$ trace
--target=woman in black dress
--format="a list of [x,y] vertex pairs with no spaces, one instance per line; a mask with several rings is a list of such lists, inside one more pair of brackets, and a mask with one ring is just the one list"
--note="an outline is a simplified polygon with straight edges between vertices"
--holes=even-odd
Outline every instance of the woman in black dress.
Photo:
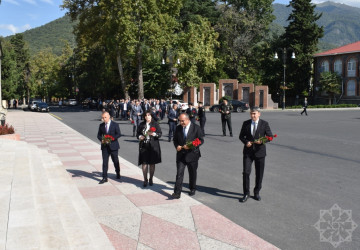
[[[158,123],[153,120],[150,111],[146,111],[144,114],[144,121],[139,124],[137,131],[137,137],[139,140],[139,156],[138,165],[142,164],[142,168],[144,177],[144,181],[143,186],[145,187],[149,184],[151,187],[153,184],[153,178],[155,170],[155,164],[160,163],[161,161],[161,151],[160,147],[159,138],[161,137],[162,133],[161,129]],[[150,176],[149,181],[147,177],[148,170],[148,166],[150,166]]]

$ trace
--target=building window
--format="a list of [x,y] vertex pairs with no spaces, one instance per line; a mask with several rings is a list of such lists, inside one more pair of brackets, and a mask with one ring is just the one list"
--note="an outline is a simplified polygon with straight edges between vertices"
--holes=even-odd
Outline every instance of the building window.
[[355,89],[356,91],[355,82],[354,80],[350,80],[349,82],[348,80],[347,87],[347,96],[355,96],[356,94]]
[[339,60],[336,60],[334,64],[334,72],[335,72],[339,75],[341,76],[342,74],[342,62],[339,58]]
[[321,64],[321,72],[329,72],[329,62],[327,61],[323,61]]
[[347,75],[348,77],[352,77],[355,76],[356,72],[356,63],[355,58],[354,60],[353,58],[349,60],[347,64]]

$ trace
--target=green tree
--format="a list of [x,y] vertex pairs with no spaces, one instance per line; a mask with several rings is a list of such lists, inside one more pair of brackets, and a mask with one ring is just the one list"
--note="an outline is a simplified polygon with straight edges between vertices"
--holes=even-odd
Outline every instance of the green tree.
[[341,93],[341,78],[337,73],[333,72],[324,72],[322,73],[321,73],[319,82],[321,86],[321,90],[327,92],[327,93],[329,97],[329,105],[331,105],[331,100],[334,99],[335,95]]
[[29,91],[28,81],[29,77],[29,63],[30,59],[28,46],[26,44],[24,38],[22,34],[16,34],[15,36],[11,37],[10,42],[13,46],[16,58],[17,70],[18,77],[17,88],[18,97],[23,97],[28,96],[27,100],[29,100],[29,95],[28,97]]
[[225,1],[218,7],[221,13],[219,20],[216,26],[216,31],[219,32],[220,36],[222,60],[224,61],[224,70],[230,78],[237,78],[241,81],[248,79],[254,79],[258,77],[253,74],[258,74],[256,69],[257,67],[257,60],[253,60],[255,54],[252,54],[258,50],[258,43],[262,41],[266,35],[268,30],[269,24],[273,21],[274,17],[272,14],[272,0],[234,0],[230,1]]
[[13,47],[10,43],[9,41],[1,41],[2,43],[2,60],[1,79],[2,95],[3,99],[8,100],[14,98],[18,100],[19,96],[17,92],[17,86],[19,75],[18,75],[16,59],[16,55],[15,51]]
[[198,86],[203,80],[203,76],[208,75],[211,71],[216,69],[215,48],[220,45],[217,40],[218,36],[217,32],[212,28],[210,22],[198,15],[194,18],[195,22],[189,22],[186,27],[178,36],[178,55],[181,59],[181,64],[176,66],[180,69],[179,76],[180,82],[184,83],[185,86]]
[[81,44],[93,45],[100,44],[106,47],[109,53],[115,54],[123,89],[125,89],[125,82],[123,70],[123,58],[132,56],[137,69],[138,97],[141,98],[144,96],[143,81],[143,51],[146,46],[154,51],[160,50],[172,41],[174,31],[177,26],[176,17],[179,13],[181,6],[181,0],[160,1],[152,0],[122,0],[124,1],[110,0],[105,1],[65,0],[63,7],[68,9],[70,14],[73,19],[79,18],[80,22],[77,28],[77,41]]
[[287,76],[288,82],[294,83],[294,88],[289,91],[288,92],[294,96],[300,94],[308,88],[311,77],[311,64],[313,61],[313,55],[317,50],[317,45],[319,40],[323,35],[323,27],[319,27],[316,22],[321,16],[321,14],[316,14],[314,10],[316,6],[310,2],[312,0],[292,0],[288,6],[288,7],[292,7],[292,12],[288,18],[289,24],[286,28],[285,33],[283,36],[284,42],[283,47],[292,48],[296,54],[296,59],[291,61],[292,62],[288,66],[287,72],[290,74]]

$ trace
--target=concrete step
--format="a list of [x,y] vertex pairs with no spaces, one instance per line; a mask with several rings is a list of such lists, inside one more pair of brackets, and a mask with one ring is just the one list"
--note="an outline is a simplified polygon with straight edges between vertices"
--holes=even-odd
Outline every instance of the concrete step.
[[113,249],[113,247],[85,201],[57,156],[26,142],[12,141],[0,142],[0,165],[0,185],[1,189],[0,202],[0,249]]

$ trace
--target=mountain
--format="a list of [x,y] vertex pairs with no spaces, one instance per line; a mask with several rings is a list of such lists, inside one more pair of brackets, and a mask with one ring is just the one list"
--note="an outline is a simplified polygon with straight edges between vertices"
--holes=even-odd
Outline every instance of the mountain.
[[[71,17],[65,16],[55,20],[42,26],[28,30],[22,33],[24,37],[24,40],[29,44],[30,55],[33,55],[42,50],[46,48],[52,48],[53,53],[57,55],[61,55],[63,47],[66,40],[73,48],[75,44],[75,37],[73,34],[73,28],[75,24],[71,22]],[[11,39],[12,36],[8,36],[4,39]]]
[[[319,49],[321,50],[325,50],[355,42],[360,40],[360,8],[350,6],[329,1],[316,5],[315,11],[322,14],[321,18],[317,21],[317,25],[324,26],[324,37],[320,40]],[[287,19],[292,9],[282,4],[273,4],[274,9],[273,13],[276,17],[271,27],[275,27],[279,26],[284,27],[288,25]]]

